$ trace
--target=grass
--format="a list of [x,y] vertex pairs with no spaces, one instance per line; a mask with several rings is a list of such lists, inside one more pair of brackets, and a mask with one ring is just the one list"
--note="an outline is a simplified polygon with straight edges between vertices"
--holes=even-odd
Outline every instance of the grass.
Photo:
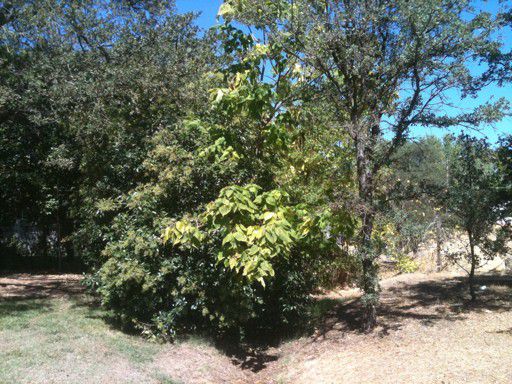
[[125,334],[110,327],[106,321],[108,313],[94,307],[83,296],[71,298],[65,297],[0,302],[0,383],[48,383],[53,382],[80,383],[107,383],[111,382],[136,383],[176,383],[172,378],[152,368],[153,358],[161,352],[163,346],[138,337]]
[[467,383],[467,382],[512,384],[512,275],[479,276],[478,285],[486,288],[479,291],[477,303],[468,302],[466,278],[457,274],[443,273],[434,275],[406,274],[383,280],[379,313],[379,325],[373,333],[360,333],[361,304],[358,290],[329,291],[317,296],[310,310],[313,324],[310,335],[290,339],[278,345],[261,345],[233,350],[203,338],[191,337],[174,344],[160,344],[127,334],[113,327],[109,313],[93,305],[92,300],[79,289],[79,277],[62,275],[20,276],[0,278],[0,384],[79,383],[201,384],[228,383],[246,384],[261,383],[327,384],[338,383]]

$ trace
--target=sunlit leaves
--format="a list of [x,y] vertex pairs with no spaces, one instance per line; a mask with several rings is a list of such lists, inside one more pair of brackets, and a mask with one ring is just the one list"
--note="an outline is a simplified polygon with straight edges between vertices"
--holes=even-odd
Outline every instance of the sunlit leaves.
[[250,281],[258,281],[264,285],[264,279],[274,276],[275,272],[271,260],[276,257],[289,257],[293,246],[304,236],[309,233],[308,227],[313,226],[313,221],[301,207],[289,205],[287,194],[279,190],[262,192],[260,187],[252,184],[243,187],[231,186],[223,189],[217,199],[206,206],[206,210],[193,219],[184,219],[177,222],[165,230],[163,236],[164,242],[171,241],[174,246],[187,248],[197,246],[203,241],[213,240],[216,234],[220,234],[222,239],[216,261],[240,274]]
[[235,9],[234,8],[230,3],[226,2],[222,4],[221,5],[219,9],[218,14],[219,17],[223,17],[224,19],[228,20],[232,17],[233,17],[235,13]]
[[226,140],[222,137],[213,142],[215,143],[203,149],[199,153],[199,157],[202,157],[214,159],[215,162],[220,163],[228,161],[236,163],[240,158],[237,152],[230,146],[226,145]]
[[262,16],[267,15],[279,19],[292,15],[292,10],[296,10],[292,3],[282,0],[264,0],[256,2],[252,2],[249,0],[225,0],[219,9],[218,16],[223,18],[228,21],[232,20],[234,18],[242,16],[242,12],[247,10],[248,6],[253,6],[252,10],[256,16]]

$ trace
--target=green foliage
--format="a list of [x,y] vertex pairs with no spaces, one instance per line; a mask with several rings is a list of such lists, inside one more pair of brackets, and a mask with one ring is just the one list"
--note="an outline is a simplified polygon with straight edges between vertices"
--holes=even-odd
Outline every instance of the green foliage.
[[[417,263],[412,256],[410,256],[411,249],[409,244],[404,244],[404,241],[409,240],[413,237],[410,233],[404,231],[401,227],[400,233],[395,225],[402,224],[400,221],[395,222],[391,221],[374,231],[373,236],[374,243],[376,244],[375,249],[377,249],[384,254],[385,254],[388,260],[394,263],[395,269],[400,273],[411,273],[417,271],[419,267]],[[385,215],[383,218],[388,219]]]
[[[217,260],[226,267],[245,276],[248,282],[259,281],[265,288],[265,278],[275,277],[275,271],[272,265],[273,259],[277,257],[290,258],[291,250],[313,231],[321,230],[320,220],[310,216],[305,208],[300,206],[290,206],[288,195],[280,190],[261,192],[261,188],[252,183],[244,187],[232,186],[222,189],[219,198],[207,205],[205,211],[196,217],[180,220],[164,231],[164,242],[171,241],[173,246],[183,249],[197,248],[204,244],[207,238],[214,244],[217,237],[221,240]],[[323,235],[319,232],[317,236]]]
[[[71,1],[46,0],[0,4],[0,227],[13,228],[22,221],[34,230],[36,247],[3,233],[1,246],[22,254],[79,256],[91,268],[90,287],[98,292],[104,305],[113,309],[124,325],[172,338],[179,332],[199,330],[244,335],[302,321],[311,292],[320,285],[334,285],[337,277],[348,271],[360,279],[366,301],[374,311],[379,292],[376,257],[386,252],[404,273],[416,267],[408,257],[430,233],[433,219],[452,217],[457,226],[471,229],[472,239],[494,255],[506,242],[506,232],[497,233],[493,241],[487,236],[497,213],[510,212],[510,140],[506,137],[496,153],[487,146],[463,141],[424,139],[419,147],[407,140],[411,125],[446,126],[497,121],[502,115],[504,102],[480,106],[470,113],[438,114],[448,92],[476,93],[485,80],[471,77],[466,57],[487,57],[499,48],[491,32],[498,23],[485,13],[474,14],[466,1],[428,1],[335,2],[326,7],[324,1],[271,1],[225,0],[218,15],[227,22],[201,35],[191,14],[177,15],[173,0]],[[253,35],[235,27],[235,21],[258,28]]]
[[497,198],[497,189],[501,180],[501,176],[498,172],[495,156],[488,143],[483,139],[477,139],[466,135],[462,135],[457,138],[448,137],[448,144],[452,148],[449,160],[449,188],[446,196],[451,211],[457,224],[464,230],[474,226],[474,230],[481,231],[476,229],[481,228],[482,233],[474,234],[478,237],[484,236],[490,226],[494,224],[493,220],[500,215],[493,209],[499,202]]
[[[442,234],[447,232],[447,225],[443,224],[448,218],[443,198],[448,184],[447,176],[449,172],[448,158],[450,150],[443,141],[434,137],[427,137],[414,142],[408,142],[398,149],[392,159],[392,163],[381,171],[381,182],[378,189],[379,214],[377,216],[378,227],[388,227],[392,229],[390,236],[385,236],[384,241],[388,249],[387,254],[400,264],[402,259],[407,258],[410,254],[415,255],[422,245],[430,244],[434,241],[439,242],[439,248],[443,238]],[[406,270],[415,269],[413,265],[405,267]]]
[[453,252],[450,256],[453,261],[461,265],[460,261],[465,260],[469,266],[468,268],[470,292],[472,301],[476,299],[476,294],[473,282],[475,271],[482,265],[485,260],[491,260],[497,256],[508,252],[508,242],[511,237],[511,230],[510,225],[503,225],[497,226],[498,222],[506,213],[505,207],[508,201],[501,192],[505,186],[505,175],[499,171],[499,165],[495,153],[485,139],[478,139],[465,135],[461,135],[456,138],[449,138],[448,144],[451,148],[451,155],[449,159],[449,167],[450,171],[449,184],[445,196],[445,203],[449,210],[451,223],[457,229],[461,230],[467,235],[468,243],[467,252]]
[[[317,260],[322,258],[321,253],[329,252],[329,248],[325,249],[324,240],[296,242],[288,257],[280,255],[272,260],[272,265],[261,255],[255,255],[260,263],[256,270],[247,269],[246,277],[236,271],[236,267],[218,261],[218,250],[227,248],[229,243],[222,244],[222,238],[211,231],[206,242],[203,233],[179,220],[174,228],[179,234],[179,243],[172,247],[164,247],[159,236],[155,235],[161,226],[157,226],[153,229],[135,224],[127,233],[124,228],[119,228],[119,240],[111,242],[102,254],[109,259],[97,273],[99,292],[105,305],[114,309],[123,323],[129,327],[136,327],[151,335],[155,334],[172,338],[179,332],[208,329],[217,333],[235,332],[241,335],[250,335],[263,330],[268,330],[290,323],[299,325],[307,307],[308,294],[316,285],[315,271],[319,269]],[[258,272],[269,272],[266,267],[271,268],[273,277],[269,275],[264,288],[260,282],[252,282]],[[129,220],[127,216],[116,219],[116,223],[125,227]],[[141,207],[138,207],[131,215],[139,216]],[[315,256],[310,253],[314,248],[318,251]]]
[[499,192],[501,201],[503,202],[504,213],[510,217],[512,214],[512,134],[501,138],[497,151],[499,172],[503,175],[503,183]]
[[[1,224],[8,227],[20,219],[40,232],[36,247],[32,246],[38,254],[51,254],[55,250],[70,257],[75,255],[94,265],[109,236],[109,223],[116,211],[98,211],[97,202],[104,200],[115,201],[134,187],[143,178],[142,165],[152,145],[153,135],[164,127],[180,121],[189,110],[207,102],[206,64],[214,61],[208,38],[199,39],[192,15],[175,15],[173,1],[105,2],[101,1],[71,2],[47,0],[32,2],[10,2],[6,5],[6,24],[0,31],[0,138]],[[55,236],[57,245],[52,247]]]
[[447,127],[468,124],[473,126],[500,120],[508,103],[504,100],[482,105],[469,112],[461,111],[449,114],[442,110],[449,93],[458,90],[465,96],[478,92],[484,84],[471,74],[467,58],[482,57],[499,49],[499,44],[492,37],[494,28],[499,24],[486,12],[475,12],[469,1],[421,0],[347,1],[299,0],[265,1],[227,0],[221,8],[220,16],[258,29],[264,38],[277,44],[294,60],[304,80],[296,83],[306,88],[315,85],[317,97],[337,111],[334,116],[340,130],[348,136],[348,142],[356,161],[357,197],[353,199],[361,221],[358,245],[363,270],[362,287],[369,296],[365,329],[375,326],[375,305],[378,279],[376,261],[379,252],[373,249],[372,234],[376,214],[379,171],[390,163],[392,156],[406,141],[413,125]]
[[393,259],[396,263],[396,264],[395,268],[401,273],[412,273],[417,271],[419,267],[417,262],[412,258],[408,255],[398,254]]
[[[321,282],[326,262],[340,254],[334,235],[351,233],[353,225],[349,215],[334,217],[326,206],[286,192],[292,185],[281,182],[282,168],[291,168],[289,152],[296,138],[295,131],[304,117],[295,103],[286,99],[291,89],[283,84],[294,81],[293,75],[282,77],[278,85],[261,81],[261,57],[271,54],[268,49],[255,45],[250,37],[229,26],[223,26],[217,32],[223,36],[223,49],[231,56],[228,65],[215,77],[216,83],[211,91],[209,112],[191,114],[178,123],[159,132],[152,142],[153,147],[144,161],[145,180],[120,198],[99,201],[102,215],[114,217],[108,221],[108,241],[102,252],[104,260],[96,275],[95,283],[105,305],[114,309],[124,324],[142,329],[145,333],[173,338],[179,332],[208,329],[216,333],[234,333],[241,337],[289,324],[302,325],[310,293]],[[278,55],[275,59],[283,65],[282,71],[287,72],[285,59]],[[327,227],[334,236],[327,237]]]

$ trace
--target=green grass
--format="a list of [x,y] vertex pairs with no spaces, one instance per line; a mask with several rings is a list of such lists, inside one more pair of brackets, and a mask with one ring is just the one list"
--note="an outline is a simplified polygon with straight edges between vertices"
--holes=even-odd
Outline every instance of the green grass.
[[108,313],[91,305],[87,298],[74,298],[32,299],[0,302],[0,383],[50,383],[54,382],[79,383],[176,383],[171,378],[159,372],[157,368],[152,366],[153,359],[163,350],[163,346],[138,337],[125,334],[108,325]]

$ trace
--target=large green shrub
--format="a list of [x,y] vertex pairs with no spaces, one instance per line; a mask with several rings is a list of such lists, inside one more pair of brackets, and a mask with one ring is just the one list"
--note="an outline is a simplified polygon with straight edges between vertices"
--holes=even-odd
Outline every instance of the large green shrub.
[[150,333],[173,337],[178,332],[205,329],[213,330],[218,333],[235,332],[249,332],[257,330],[270,329],[299,321],[307,309],[309,294],[316,286],[315,273],[318,269],[315,258],[320,258],[321,249],[315,254],[309,254],[313,245],[304,249],[298,241],[287,257],[277,257],[272,263],[273,277],[267,280],[265,287],[259,282],[246,279],[242,274],[217,261],[216,252],[222,242],[214,237],[206,244],[190,249],[170,249],[164,246],[158,236],[158,230],[138,227],[122,231],[119,241],[111,243],[103,252],[108,259],[98,272],[99,284],[98,290],[105,305],[114,309],[123,323],[128,326],[134,326]]
[[[123,204],[125,212],[118,214],[112,224],[113,238],[102,253],[106,260],[96,275],[97,289],[105,305],[115,310],[124,325],[138,328],[148,333],[173,337],[180,332],[209,329],[217,333],[233,333],[242,335],[253,332],[269,331],[282,326],[304,324],[310,294],[319,285],[323,264],[327,258],[334,255],[338,249],[333,238],[327,239],[322,229],[329,220],[323,216],[312,216],[301,206],[287,205],[285,193],[263,192],[256,186],[250,184],[247,188],[229,187],[222,190],[219,198],[206,205],[206,211],[179,221],[171,221],[169,216],[155,215],[158,200],[153,191],[136,191]],[[254,212],[241,211],[235,203],[228,213],[226,206],[238,201],[246,193],[250,200],[238,204]],[[161,233],[166,224],[170,226],[162,238]],[[165,237],[174,240],[164,244]],[[135,194],[137,202],[129,201]]]
[[211,91],[211,108],[162,129],[154,136],[152,148],[144,162],[145,181],[120,198],[99,200],[97,204],[100,216],[114,217],[106,231],[108,239],[102,253],[103,261],[95,276],[96,287],[105,305],[115,310],[123,324],[154,334],[172,337],[181,332],[207,329],[216,333],[232,333],[243,336],[292,324],[297,325],[306,319],[307,304],[313,290],[318,286],[326,261],[340,254],[335,235],[341,232],[349,233],[353,226],[349,215],[338,215],[340,223],[335,222],[329,208],[316,198],[290,193],[298,184],[296,178],[290,185],[282,175],[293,170],[297,160],[297,141],[308,133],[303,112],[307,108],[296,104],[289,96],[297,75],[287,69],[292,64],[279,54],[272,58],[284,71],[277,86],[263,81],[261,62],[273,54],[272,46],[255,45],[251,37],[227,25],[219,29],[230,65],[210,77],[210,81],[220,83]]

